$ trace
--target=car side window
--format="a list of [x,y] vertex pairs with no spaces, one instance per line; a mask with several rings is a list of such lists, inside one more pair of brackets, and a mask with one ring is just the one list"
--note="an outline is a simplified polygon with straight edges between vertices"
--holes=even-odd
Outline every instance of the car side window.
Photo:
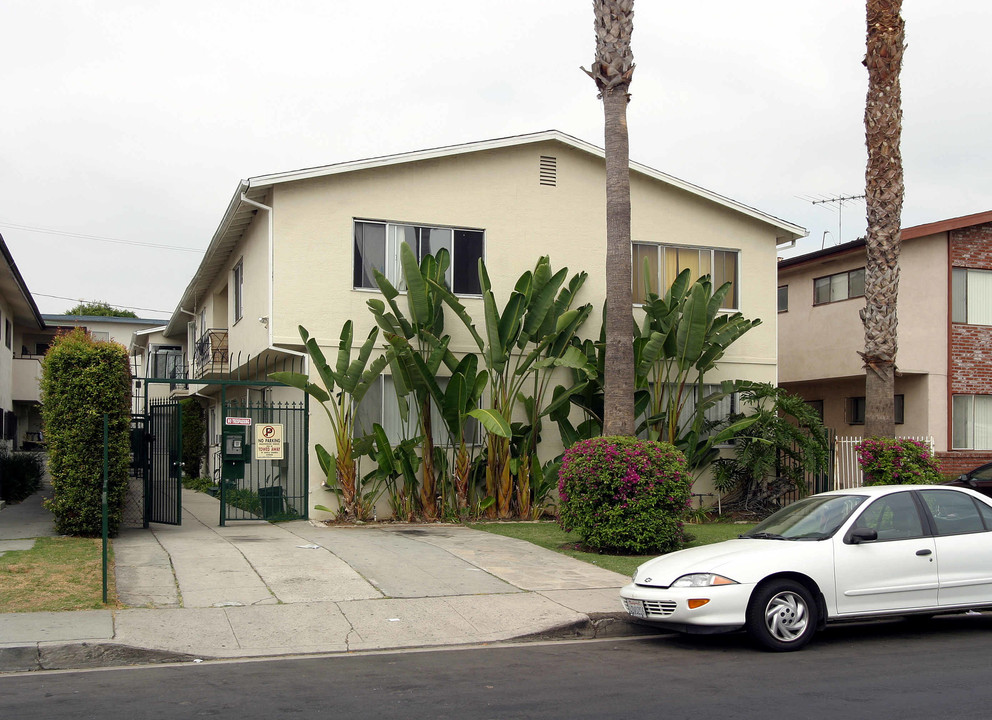
[[981,501],[975,500],[975,504],[978,506],[980,514],[985,524],[985,530],[992,530],[992,508]]
[[975,503],[971,497],[965,494],[948,490],[925,490],[919,492],[933,518],[939,535],[952,535],[985,531],[986,527]]
[[992,465],[987,465],[969,473],[970,477],[977,480],[988,480],[992,479]]
[[918,538],[924,535],[922,523],[915,503],[908,492],[901,492],[879,498],[869,505],[856,522],[854,527],[874,529],[877,533],[879,541]]

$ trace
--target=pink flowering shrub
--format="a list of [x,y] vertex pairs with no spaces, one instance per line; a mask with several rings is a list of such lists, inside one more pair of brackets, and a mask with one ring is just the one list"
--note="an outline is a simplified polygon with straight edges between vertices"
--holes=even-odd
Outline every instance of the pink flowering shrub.
[[690,503],[690,482],[685,456],[670,444],[625,437],[602,437],[578,442],[565,452],[559,475],[559,525],[567,531],[577,530],[584,544],[592,548],[634,554],[674,551],[681,548],[687,539],[682,523]]
[[909,439],[867,438],[856,445],[859,464],[864,474],[864,485],[911,484],[935,484],[943,480],[939,470],[939,464],[931,454],[929,446],[923,443]]

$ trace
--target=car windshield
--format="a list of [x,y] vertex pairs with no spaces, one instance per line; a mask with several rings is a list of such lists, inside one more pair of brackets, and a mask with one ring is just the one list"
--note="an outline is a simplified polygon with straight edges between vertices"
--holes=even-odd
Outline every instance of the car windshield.
[[790,505],[778,511],[740,537],[747,538],[785,540],[821,540],[832,536],[864,500],[865,496],[853,495],[822,495],[807,498]]

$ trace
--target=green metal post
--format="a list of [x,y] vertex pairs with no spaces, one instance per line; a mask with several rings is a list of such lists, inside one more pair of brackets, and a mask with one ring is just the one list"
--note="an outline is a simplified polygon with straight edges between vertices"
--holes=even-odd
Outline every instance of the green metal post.
[[223,435],[223,429],[226,425],[226,385],[221,384],[221,408],[220,427],[222,448],[221,459],[221,471],[219,499],[220,497],[219,524],[223,528],[225,525],[225,483],[223,470],[225,461],[224,457],[223,446],[225,439]]
[[108,449],[109,439],[109,415],[104,412],[103,419],[103,477],[102,500],[102,595],[104,605],[108,600],[108,487],[109,465],[109,453]]

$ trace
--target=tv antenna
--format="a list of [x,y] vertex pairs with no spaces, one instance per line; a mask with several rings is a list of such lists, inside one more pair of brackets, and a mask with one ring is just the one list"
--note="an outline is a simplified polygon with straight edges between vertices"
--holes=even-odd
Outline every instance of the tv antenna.
[[842,220],[844,204],[851,201],[865,199],[865,195],[860,195],[838,196],[812,200],[808,200],[814,205],[828,204],[829,205],[836,205],[838,209],[838,243],[843,243],[842,228]]

